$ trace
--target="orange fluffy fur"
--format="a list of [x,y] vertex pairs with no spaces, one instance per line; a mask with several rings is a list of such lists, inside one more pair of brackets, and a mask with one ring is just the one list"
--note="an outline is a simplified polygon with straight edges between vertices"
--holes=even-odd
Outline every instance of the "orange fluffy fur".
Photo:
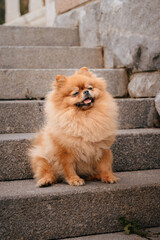
[[[69,77],[58,75],[53,85],[54,89],[47,96],[45,107],[46,118],[46,122],[43,128],[38,134],[34,140],[30,152],[31,165],[38,187],[54,184],[58,179],[62,179],[71,185],[83,185],[85,182],[82,176],[88,180],[99,179],[103,182],[113,183],[117,181],[117,180],[112,171],[112,153],[110,148],[115,138],[115,134],[117,127],[117,107],[115,102],[111,95],[106,90],[105,81],[96,77],[85,67],[83,67],[73,75]],[[93,103],[79,107],[75,105],[78,102],[82,102],[84,98],[84,91],[87,90],[94,101]]]

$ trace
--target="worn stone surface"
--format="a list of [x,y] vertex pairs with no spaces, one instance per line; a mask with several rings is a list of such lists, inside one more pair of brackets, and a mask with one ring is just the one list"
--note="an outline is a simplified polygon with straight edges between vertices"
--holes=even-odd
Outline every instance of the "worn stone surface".
[[35,68],[42,69],[77,68],[80,68],[84,66],[91,68],[103,68],[102,49],[100,48],[94,48],[72,47],[36,47],[30,47],[26,46],[22,47],[4,47],[0,46],[0,69],[22,69],[26,68],[33,69]]
[[134,239],[139,240],[146,240],[146,238],[144,238],[134,235],[135,234],[129,235],[124,234],[126,233],[119,232],[117,233],[111,233],[105,234],[93,235],[80,237],[63,239],[64,240],[136,240]]
[[[51,89],[51,85],[56,76],[56,75],[60,74],[68,76],[72,75],[77,69],[8,69],[2,70],[1,68],[0,73],[0,99],[35,99],[33,98],[39,99],[44,98],[47,92]],[[110,93],[115,97],[122,97],[127,94],[128,80],[127,75],[125,70],[121,69],[115,69],[111,70],[103,69],[91,69],[91,71],[99,77],[101,77],[106,80],[107,84],[107,88]]]
[[160,117],[160,92],[156,95],[155,102],[156,109]]
[[160,168],[160,147],[159,149],[160,143],[160,129],[138,129],[134,130],[130,129],[131,130],[120,130],[118,131],[116,140],[112,147],[114,159],[113,168],[116,171],[127,171],[141,169],[139,170],[148,169]]
[[43,122],[43,114],[44,116],[43,109],[43,101],[3,101],[1,102],[0,103],[0,113],[1,111],[0,120],[1,124],[0,125],[0,133],[11,133],[34,132],[40,128],[42,126]]
[[54,28],[52,27],[19,27],[11,26],[13,27],[7,26],[0,26],[0,46],[52,46],[79,46],[79,36],[78,29]]
[[106,59],[105,66],[118,68],[119,67],[125,67],[133,69],[133,71],[140,71],[155,70],[160,68],[160,55],[159,51],[160,47],[160,32],[157,30],[160,28],[159,13],[159,0],[155,0],[154,4],[149,0],[145,1],[145,6],[143,0],[125,1],[126,0],[116,1],[102,0],[100,6],[100,11],[102,15],[100,25],[101,45],[106,46],[105,59]]
[[[118,130],[116,141],[112,147],[114,159],[113,167],[114,171],[127,171],[138,170],[153,169],[160,168],[160,129],[139,129],[135,130]],[[27,134],[1,134],[0,137],[0,180],[9,180],[31,178],[32,176],[28,163],[27,150],[29,147],[29,141],[33,138],[34,134],[29,133]]]
[[[34,132],[38,130],[42,126],[44,113],[43,110],[44,101],[26,100],[22,100],[18,101],[0,101],[0,120],[1,124],[0,125],[0,133],[17,133]],[[154,99],[127,99],[118,99],[116,100],[118,104],[119,108],[119,128],[124,129],[145,128],[149,128],[160,125],[158,115],[156,111],[155,106]]]
[[[85,236],[74,238],[66,238],[62,240],[146,240],[146,238],[141,237],[135,234],[126,235],[124,232],[114,232],[116,233],[111,233],[95,235]],[[159,234],[158,234],[160,231],[160,227],[156,227],[152,228],[146,229],[147,233],[149,230],[149,239],[152,240],[159,240]]]
[[91,1],[90,3],[80,7],[71,10],[63,14],[59,15],[56,16],[54,23],[54,27],[66,27],[70,28],[79,27],[80,43],[80,45],[89,47],[94,46],[101,46],[101,37],[99,34],[100,9],[100,1]]
[[160,92],[160,72],[148,72],[143,73],[136,73],[132,75],[131,74],[130,81],[128,87],[129,95],[132,97],[155,97],[158,92]]
[[1,224],[0,239],[5,240],[10,238],[15,239],[49,239],[53,239],[103,233],[118,231],[122,230],[122,226],[119,224],[118,219],[123,216],[127,218],[127,220],[139,222],[141,227],[158,226],[160,219],[160,200],[159,196],[160,192],[160,170],[152,170],[150,171],[144,171],[120,173],[116,175],[121,179],[117,184],[106,184],[98,182],[87,182],[85,186],[73,187],[66,184],[57,184],[51,187],[45,188],[36,188],[35,183],[31,180],[22,181],[4,182],[0,182],[0,197],[1,219]]
[[127,87],[128,85],[128,77],[125,70],[123,69],[91,69],[92,72],[97,76],[102,78],[106,80],[107,86],[107,90],[111,93],[113,97],[123,97],[127,95],[128,91]]
[[2,165],[1,164],[0,173],[0,180],[8,180],[21,179],[32,178],[32,175],[31,170],[29,164],[29,159],[27,155],[27,149],[29,148],[30,144],[30,140],[33,139],[33,134],[8,134],[6,135],[0,135],[0,161]]
[[83,46],[89,46],[87,47],[96,46],[101,46],[101,34],[99,30],[100,26],[101,17],[100,10],[100,1],[95,1],[81,8],[81,10],[78,16],[79,16],[79,26],[80,44]]
[[125,98],[121,99],[117,99],[117,100],[119,107],[119,118],[120,128],[125,129],[139,128],[158,127],[160,126],[160,123],[158,115],[156,110],[155,107],[154,99],[150,98],[145,99],[141,98],[142,99],[136,99]]
[[132,69],[135,72],[151,70],[156,70],[160,68],[160,34],[159,30],[160,26],[159,15],[159,0],[155,0],[154,4],[149,0],[145,0],[145,6],[143,0],[128,1],[124,0],[121,1],[117,0],[112,1],[108,0],[103,0],[99,1],[96,1],[89,4],[78,9],[70,11],[57,17],[54,25],[57,26],[71,27],[79,25],[80,31],[80,42],[82,46],[103,46],[105,49],[104,53],[105,67],[108,68],[120,68],[124,67]]
[[[73,238],[66,238],[61,240],[146,240],[146,238],[141,237],[135,234],[132,234],[128,235],[123,232],[116,232],[114,233],[101,234],[95,235],[85,236]],[[155,227],[153,228],[148,228],[145,230],[150,232],[150,240],[159,240],[159,235],[155,233],[159,233],[160,231],[160,227]]]
[[57,15],[54,21],[53,27],[58,27],[62,28],[60,27],[68,28],[79,27],[79,22],[80,24],[79,18],[80,20],[81,9],[83,9],[83,7],[79,7],[77,8],[60,15]]

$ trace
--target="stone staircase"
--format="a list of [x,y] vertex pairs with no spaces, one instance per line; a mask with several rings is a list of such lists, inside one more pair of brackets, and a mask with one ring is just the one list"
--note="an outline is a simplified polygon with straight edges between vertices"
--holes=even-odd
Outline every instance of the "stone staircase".
[[[101,48],[84,48],[79,46],[78,29],[14,27],[0,27],[0,155],[0,240],[13,239],[59,239],[63,238],[121,231],[122,227],[118,221],[121,216],[129,220],[138,222],[143,227],[155,227],[160,225],[160,128],[153,128],[159,125],[158,115],[155,109],[154,99],[150,98],[132,99],[127,97],[128,78],[124,69],[103,69],[103,52]],[[58,74],[69,75],[82,66],[86,66],[99,76],[107,78],[108,89],[116,99],[120,109],[120,128],[117,134],[117,139],[113,146],[114,162],[113,168],[120,180],[117,184],[111,185],[98,182],[87,182],[85,186],[79,187],[72,187],[64,183],[60,183],[47,188],[36,188],[30,169],[26,153],[29,144],[29,140],[33,138],[35,132],[43,124],[43,100],[54,78]]]

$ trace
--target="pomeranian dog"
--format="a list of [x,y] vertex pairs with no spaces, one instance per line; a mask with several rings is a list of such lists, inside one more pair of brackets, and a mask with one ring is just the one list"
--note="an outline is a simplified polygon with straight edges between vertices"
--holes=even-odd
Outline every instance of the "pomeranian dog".
[[38,187],[41,187],[51,185],[59,179],[63,179],[70,185],[75,186],[84,185],[84,179],[89,180],[94,180],[96,179],[106,183],[115,183],[117,180],[112,171],[112,153],[110,149],[111,146],[114,141],[117,127],[117,106],[113,98],[106,90],[106,85],[104,80],[96,77],[85,67],[83,67],[70,77],[66,77],[62,75],[57,75],[56,80],[53,84],[53,90],[47,96],[45,105],[46,121],[43,128],[34,139],[30,151],[31,167]]

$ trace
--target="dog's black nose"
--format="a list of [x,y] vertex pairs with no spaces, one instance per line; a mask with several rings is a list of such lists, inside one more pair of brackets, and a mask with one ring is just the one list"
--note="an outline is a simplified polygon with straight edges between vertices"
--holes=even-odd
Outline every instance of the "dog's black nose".
[[87,90],[86,89],[83,93],[86,95],[89,95],[89,91]]

